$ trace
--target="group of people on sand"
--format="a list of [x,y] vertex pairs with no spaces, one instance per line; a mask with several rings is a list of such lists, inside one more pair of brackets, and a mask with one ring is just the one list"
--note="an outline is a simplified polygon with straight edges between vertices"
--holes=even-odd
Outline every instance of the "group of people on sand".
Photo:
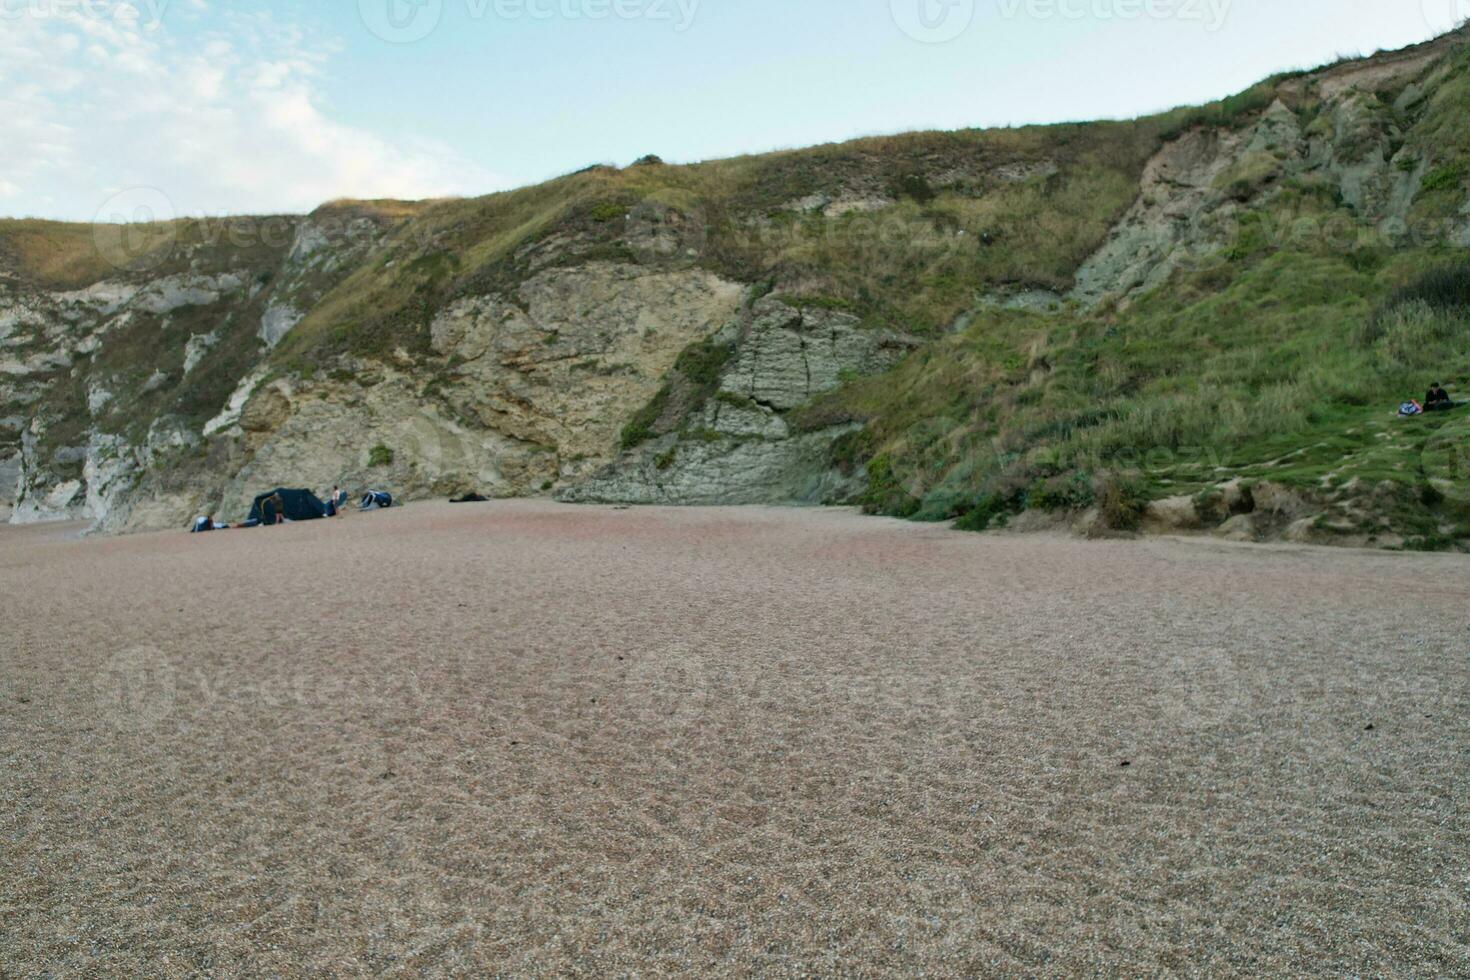
[[1400,409],[1400,416],[1413,416],[1431,412],[1449,411],[1462,406],[1465,402],[1458,402],[1453,399],[1440,382],[1436,381],[1431,386],[1422,404],[1416,401],[1410,401],[1403,404]]
[[[260,519],[243,522],[238,527],[274,526],[292,522],[286,513],[285,503],[280,493],[276,492],[260,501]],[[335,484],[326,500],[323,517],[334,518],[344,512],[348,499],[348,492]],[[193,533],[230,529],[236,526],[216,521],[213,512],[197,517],[191,529]],[[391,505],[382,503],[384,497],[391,502],[391,497],[382,491],[367,491],[360,509],[368,510]]]

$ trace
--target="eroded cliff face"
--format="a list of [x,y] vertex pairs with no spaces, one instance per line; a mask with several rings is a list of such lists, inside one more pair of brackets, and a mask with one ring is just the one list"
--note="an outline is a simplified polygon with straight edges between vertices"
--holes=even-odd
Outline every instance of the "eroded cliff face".
[[[274,235],[209,235],[186,223],[168,248],[84,271],[24,255],[0,234],[0,520],[90,519],[104,532],[183,525],[200,512],[238,520],[254,494],[278,485],[391,489],[402,499],[476,492],[503,497],[549,493],[566,500],[677,504],[851,502],[868,484],[860,459],[834,464],[833,446],[864,423],[803,410],[851,381],[885,371],[995,303],[1035,311],[1121,309],[1251,235],[1334,234],[1291,223],[1291,195],[1328,194],[1390,247],[1421,233],[1426,213],[1444,244],[1470,246],[1470,201],[1463,174],[1437,163],[1410,128],[1424,125],[1451,72],[1456,38],[1271,84],[1271,97],[1221,121],[1210,116],[1165,134],[1166,121],[882,140],[701,168],[587,173],[481,202],[343,202],[311,216],[269,219]],[[1437,186],[1436,211],[1425,212],[1425,184]],[[1457,210],[1441,213],[1458,180]]]
[[678,504],[837,503],[851,500],[863,487],[862,473],[842,474],[829,463],[829,449],[837,438],[862,427],[851,423],[800,432],[789,418],[791,412],[851,378],[882,372],[919,344],[915,338],[882,330],[864,329],[856,316],[829,310],[806,308],[768,296],[753,303],[711,340],[716,357],[700,390],[671,393],[665,409],[650,424],[650,439],[590,476],[565,488],[560,495],[564,500]]
[[[701,270],[667,271],[601,262],[575,268],[547,270],[527,281],[512,297],[497,294],[463,298],[433,318],[431,357],[389,365],[344,361],[335,378],[318,381],[276,380],[250,396],[237,427],[251,459],[225,489],[225,510],[239,509],[260,486],[296,483],[311,486],[382,484],[407,498],[479,492],[487,495],[521,496],[547,492],[610,461],[624,420],[652,398],[672,364],[689,344],[722,328],[737,316],[746,289]],[[373,450],[391,450],[392,463],[373,463]]]
[[[1430,165],[1422,149],[1406,142],[1401,116],[1421,103],[1436,86],[1437,78],[1415,83],[1444,51],[1433,45],[1362,64],[1345,66],[1282,88],[1297,110],[1278,97],[1253,125],[1240,129],[1210,127],[1193,130],[1166,144],[1145,168],[1137,202],[1109,234],[1107,242],[1080,267],[1070,298],[1090,307],[1106,301],[1126,302],[1166,283],[1177,270],[1221,251],[1238,238],[1244,222],[1261,216],[1263,203],[1286,187],[1321,188],[1338,197],[1360,220],[1351,227],[1322,226],[1279,218],[1262,229],[1279,246],[1295,236],[1337,236],[1345,250],[1367,229],[1389,244],[1401,244],[1416,236],[1463,247],[1470,244],[1470,216],[1431,226],[1413,224],[1410,212]],[[1298,110],[1310,105],[1311,124],[1304,126]]]
[[[216,508],[220,469],[243,459],[231,424],[268,373],[269,352],[300,318],[296,311],[313,305],[382,240],[383,226],[370,219],[333,222],[331,241],[319,222],[301,218],[257,219],[250,242],[227,244],[220,237],[174,243],[157,265],[116,260],[104,279],[76,289],[49,289],[10,269],[0,273],[0,512],[16,523],[89,518],[103,531],[173,525],[187,520],[190,511]],[[236,392],[225,407],[218,404],[228,392]],[[98,245],[105,258],[119,258]]]

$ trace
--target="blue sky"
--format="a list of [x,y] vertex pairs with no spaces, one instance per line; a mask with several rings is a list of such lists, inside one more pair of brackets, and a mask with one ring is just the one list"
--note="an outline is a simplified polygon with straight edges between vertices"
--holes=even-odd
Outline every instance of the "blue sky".
[[89,220],[142,187],[180,214],[303,211],[333,197],[472,195],[536,181],[595,162],[626,163],[647,152],[680,162],[899,131],[1129,116],[1235,92],[1275,71],[1421,41],[1470,15],[1470,0],[584,0],[233,0],[0,0],[0,213]]

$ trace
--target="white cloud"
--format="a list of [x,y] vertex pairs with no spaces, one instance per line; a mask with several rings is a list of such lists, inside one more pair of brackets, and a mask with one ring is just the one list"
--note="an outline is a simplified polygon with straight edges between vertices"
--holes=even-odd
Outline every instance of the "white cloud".
[[[335,48],[263,16],[211,12],[208,29],[175,35],[170,16],[155,22],[145,8],[142,16],[90,16],[82,4],[79,11],[7,20],[0,34],[0,117],[5,119],[6,137],[0,141],[0,189],[8,213],[90,220],[98,207],[118,189],[145,185],[163,191],[180,214],[271,213],[308,210],[338,196],[419,198],[497,190],[508,183],[443,146],[425,142],[406,145],[334,119],[322,95],[322,80]],[[201,0],[189,0],[193,10],[205,9]]]

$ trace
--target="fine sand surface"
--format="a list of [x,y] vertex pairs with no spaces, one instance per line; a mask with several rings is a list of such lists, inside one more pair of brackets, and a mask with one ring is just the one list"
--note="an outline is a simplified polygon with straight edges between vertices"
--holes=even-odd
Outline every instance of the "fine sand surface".
[[267,530],[75,540],[74,529],[0,529],[0,975],[645,974],[851,975],[1220,974],[1470,975],[1470,559],[1223,545],[1200,541],[1091,542],[1048,536],[976,536],[833,511],[624,509],[509,504],[432,505]]

